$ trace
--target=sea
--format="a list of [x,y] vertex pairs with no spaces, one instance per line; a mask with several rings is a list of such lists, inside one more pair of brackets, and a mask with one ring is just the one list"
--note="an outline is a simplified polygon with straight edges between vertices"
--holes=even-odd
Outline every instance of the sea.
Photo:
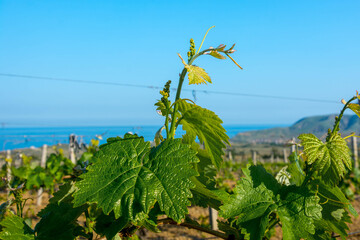
[[[111,137],[122,136],[127,133],[131,133],[143,136],[146,141],[153,141],[156,132],[159,130],[160,126],[93,126],[79,127],[76,126],[72,127],[6,127],[0,128],[0,151],[24,148],[34,148],[43,146],[45,144],[49,145],[68,144],[70,135],[74,134],[78,143],[81,144],[89,144],[91,139],[100,139],[100,144],[105,143],[107,138]],[[224,125],[225,130],[230,138],[241,132],[266,129],[279,126],[280,125]],[[176,137],[181,137],[184,132],[180,127],[176,133]],[[165,136],[165,130],[161,133]]]

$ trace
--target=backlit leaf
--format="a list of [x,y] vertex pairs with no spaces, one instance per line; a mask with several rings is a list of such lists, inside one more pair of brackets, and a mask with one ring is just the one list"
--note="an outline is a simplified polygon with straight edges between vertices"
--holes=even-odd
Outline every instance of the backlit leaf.
[[212,56],[219,59],[226,59],[226,57],[222,55],[217,51],[211,51],[210,54]]
[[211,79],[205,71],[205,70],[201,68],[194,65],[189,65],[182,59],[180,55],[178,56],[181,58],[182,62],[188,73],[189,85],[194,84],[200,84],[204,83],[206,84],[207,82],[212,83],[211,80]]
[[187,135],[192,136],[197,136],[199,139],[201,144],[204,144],[205,149],[208,153],[213,164],[218,168],[219,168],[222,162],[222,155],[224,155],[223,149],[226,148],[225,143],[229,144],[229,138],[226,134],[226,130],[222,126],[222,121],[215,113],[211,111],[196,105],[189,103],[185,101],[179,101],[179,110],[182,115],[180,123],[182,126],[183,130],[185,130]]
[[212,83],[211,79],[205,71],[205,70],[197,66],[191,65],[185,65],[186,70],[187,68],[188,73],[189,85],[194,84],[200,84],[204,83],[206,84],[207,82]]
[[323,181],[331,185],[336,185],[344,174],[346,173],[346,168],[351,169],[351,160],[350,151],[345,140],[338,134],[334,134],[330,137],[328,141],[324,143],[312,134],[301,134],[299,138],[304,149],[309,164],[313,164],[313,166],[319,173],[322,177]]
[[348,106],[348,108],[352,110],[359,118],[360,116],[360,105],[358,104],[350,103]]

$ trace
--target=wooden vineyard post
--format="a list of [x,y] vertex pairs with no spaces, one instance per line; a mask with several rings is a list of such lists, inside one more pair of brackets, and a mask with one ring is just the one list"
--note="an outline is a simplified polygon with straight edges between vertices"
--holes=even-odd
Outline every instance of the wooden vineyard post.
[[357,139],[354,135],[352,138],[353,152],[354,168],[359,168],[358,156],[358,152]]
[[252,160],[254,165],[256,165],[257,161],[256,157],[257,157],[256,151],[254,150],[252,150]]
[[[47,153],[47,146],[48,145],[44,144],[42,150],[42,155],[40,165],[43,169],[44,168],[46,167]],[[41,206],[42,202],[42,200],[43,188],[40,188],[37,193],[37,206]]]
[[[6,175],[8,183],[10,184],[11,180],[11,171],[12,161],[11,154],[11,150],[7,150],[6,161],[6,167],[7,175]],[[11,194],[10,193],[10,189],[8,187],[7,189],[7,195]]]
[[[296,150],[296,140],[293,136],[291,143],[292,144],[291,147],[290,154],[294,153]],[[288,163],[288,162],[287,158],[285,162]]]
[[283,150],[284,162],[287,163],[288,162],[287,149],[285,148],[283,148]]
[[233,160],[232,152],[230,151],[229,150],[228,157],[230,162],[234,161]]
[[218,216],[218,211],[214,209],[209,207],[209,220],[211,227],[212,230],[218,230],[218,224],[217,220]]
[[295,140],[295,138],[292,138],[291,152],[292,153],[296,151]]
[[272,151],[270,161],[273,165],[274,161],[274,153]]
[[73,134],[72,133],[69,137],[69,157],[72,163],[75,164],[76,164],[75,153],[75,135]]

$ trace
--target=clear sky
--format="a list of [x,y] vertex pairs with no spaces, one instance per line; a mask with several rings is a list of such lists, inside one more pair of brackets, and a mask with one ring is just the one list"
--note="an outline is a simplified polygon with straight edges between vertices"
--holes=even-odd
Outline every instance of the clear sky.
[[[287,1],[266,0],[208,1],[77,1],[70,0],[42,1],[0,0],[0,73],[146,85],[161,86],[170,78],[176,87],[179,73],[183,67],[177,53],[185,57],[189,47],[189,39],[193,37],[198,48],[206,30],[213,25],[217,26],[209,32],[204,47],[236,43],[237,52],[232,55],[245,70],[239,70],[230,60],[218,60],[205,55],[195,63],[207,70],[214,83],[207,86],[183,86],[188,89],[328,100],[336,103],[313,102],[243,96],[197,93],[197,104],[215,111],[223,120],[225,124],[290,124],[305,116],[339,113],[341,106],[338,102],[343,98],[348,99],[360,88],[360,1],[319,0]],[[51,81],[0,76],[0,121],[12,125],[160,125],[163,120],[156,112],[153,105],[160,96],[157,90],[144,88]],[[184,92],[182,97],[193,98],[191,92]]]

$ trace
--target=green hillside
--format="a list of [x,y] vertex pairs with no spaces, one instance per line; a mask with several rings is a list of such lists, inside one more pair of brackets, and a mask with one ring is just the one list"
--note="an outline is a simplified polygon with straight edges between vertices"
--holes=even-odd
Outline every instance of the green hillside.
[[[302,133],[313,133],[318,137],[324,139],[326,136],[328,129],[333,127],[334,122],[335,114],[333,115],[319,116],[309,117],[303,118],[298,121],[289,127],[281,127],[262,130],[239,133],[231,139],[232,142],[253,143],[284,143],[288,141],[294,137],[298,137]],[[360,134],[360,119],[355,115],[344,115],[341,121],[340,125],[341,133],[345,136],[355,132],[356,134]]]

